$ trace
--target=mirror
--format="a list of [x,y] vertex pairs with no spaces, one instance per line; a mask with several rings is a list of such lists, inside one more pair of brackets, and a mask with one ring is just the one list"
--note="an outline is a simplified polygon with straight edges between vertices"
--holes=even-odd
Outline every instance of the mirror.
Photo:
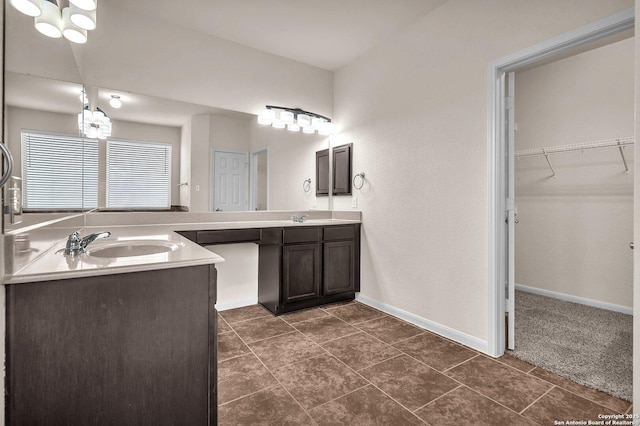
[[[328,137],[296,133],[259,125],[255,115],[208,106],[140,94],[134,89],[124,90],[87,85],[82,78],[81,58],[87,57],[85,49],[92,49],[91,40],[84,46],[71,45],[64,39],[48,39],[33,29],[33,18],[23,15],[8,5],[6,9],[5,139],[14,154],[17,165],[15,174],[22,176],[22,129],[79,136],[77,117],[83,107],[80,97],[83,87],[89,96],[91,107],[99,107],[110,118],[113,126],[110,140],[120,140],[161,143],[170,146],[170,207],[175,210],[187,210],[193,212],[243,210],[288,210],[329,209],[329,199],[315,197],[314,191],[305,191],[305,180],[315,178],[315,152],[328,147]],[[96,169],[96,205],[100,210],[112,208],[108,192],[113,186],[107,164],[107,141],[98,141]],[[109,103],[113,94],[122,100],[121,108],[113,108]],[[223,164],[237,165],[243,176],[238,176],[235,170],[224,170]],[[122,73],[130,72],[124,64]],[[85,173],[89,166],[84,162]]]

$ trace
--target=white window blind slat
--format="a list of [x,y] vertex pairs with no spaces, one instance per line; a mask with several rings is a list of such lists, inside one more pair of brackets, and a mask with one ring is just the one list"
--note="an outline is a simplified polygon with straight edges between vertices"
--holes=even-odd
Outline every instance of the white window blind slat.
[[96,208],[98,203],[98,141],[84,139],[73,135],[53,134],[25,130],[21,131],[23,158],[23,205],[26,210],[83,210]]
[[151,143],[120,140],[108,140],[107,145],[107,207],[129,209],[133,208],[152,209],[169,209],[171,204],[170,196],[171,166],[171,145],[163,143]]

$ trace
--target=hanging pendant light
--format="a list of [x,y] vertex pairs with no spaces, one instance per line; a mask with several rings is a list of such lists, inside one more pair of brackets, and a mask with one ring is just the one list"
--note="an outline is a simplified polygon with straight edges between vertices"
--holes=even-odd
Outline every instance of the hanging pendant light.
[[97,0],[69,0],[70,4],[71,4],[85,10],[92,11],[90,10],[95,10],[97,7]]
[[54,38],[58,38],[62,37],[62,19],[61,12],[56,3],[46,0],[41,1],[42,11],[42,15],[35,17],[35,27],[39,32],[48,37]]
[[35,17],[40,16],[42,13],[41,0],[11,0],[10,2],[13,7],[22,13],[28,16]]
[[71,21],[70,16],[70,7],[65,7],[62,12],[62,16],[63,28],[62,33],[64,37],[74,43],[83,44],[87,42],[87,30],[78,26]]
[[97,22],[97,16],[96,9],[90,10],[86,10],[79,7],[71,3],[69,10],[70,20],[77,26],[86,30],[92,30],[96,28]]

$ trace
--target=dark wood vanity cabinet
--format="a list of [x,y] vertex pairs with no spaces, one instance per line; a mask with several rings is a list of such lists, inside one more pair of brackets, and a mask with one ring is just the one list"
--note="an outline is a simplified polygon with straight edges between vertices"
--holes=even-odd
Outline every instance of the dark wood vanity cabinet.
[[216,271],[213,264],[189,267],[11,285],[7,286],[7,368],[6,425],[216,425],[217,417],[216,299]]
[[343,300],[353,299],[360,288],[360,224],[317,227],[300,227],[263,229],[263,236],[259,244],[259,266],[258,301],[275,315],[283,313]]

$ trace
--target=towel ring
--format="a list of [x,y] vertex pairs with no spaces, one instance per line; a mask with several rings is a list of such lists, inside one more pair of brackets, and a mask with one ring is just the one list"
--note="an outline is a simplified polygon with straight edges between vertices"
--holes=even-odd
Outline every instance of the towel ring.
[[[354,176],[352,181],[353,185],[353,187],[359,190],[364,186],[365,178],[365,174],[366,173],[362,172],[355,175]],[[357,185],[356,182],[356,178],[358,178],[359,176],[360,180],[361,178],[360,185]]]
[[308,193],[310,191],[311,179],[312,178],[307,178],[303,183],[303,188],[304,192]]

